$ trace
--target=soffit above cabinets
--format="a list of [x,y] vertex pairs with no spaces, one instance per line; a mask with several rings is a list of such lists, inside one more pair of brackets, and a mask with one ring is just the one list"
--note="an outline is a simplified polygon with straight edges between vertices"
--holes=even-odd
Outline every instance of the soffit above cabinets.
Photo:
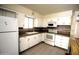
[[48,15],[48,14],[60,12],[70,10],[79,10],[79,4],[19,4],[22,6],[26,8],[28,8],[41,14],[42,15]]

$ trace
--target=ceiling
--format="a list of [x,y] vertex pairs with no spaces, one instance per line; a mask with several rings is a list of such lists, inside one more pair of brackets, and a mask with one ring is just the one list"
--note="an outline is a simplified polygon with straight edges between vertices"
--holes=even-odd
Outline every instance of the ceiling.
[[22,6],[26,8],[28,8],[41,14],[41,15],[45,15],[58,12],[69,10],[73,10],[71,9],[75,10],[79,10],[79,4],[19,4]]

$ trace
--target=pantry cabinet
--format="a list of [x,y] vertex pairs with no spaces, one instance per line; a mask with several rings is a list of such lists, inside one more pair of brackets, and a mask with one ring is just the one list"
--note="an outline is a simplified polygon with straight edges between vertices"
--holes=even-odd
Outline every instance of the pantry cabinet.
[[60,48],[68,49],[69,39],[69,37],[64,36],[60,35],[56,35],[55,42],[55,46],[62,47]]

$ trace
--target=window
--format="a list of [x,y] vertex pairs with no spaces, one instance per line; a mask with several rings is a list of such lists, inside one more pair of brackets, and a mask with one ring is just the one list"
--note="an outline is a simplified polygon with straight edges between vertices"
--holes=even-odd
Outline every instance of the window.
[[34,24],[33,25],[34,21],[33,22],[34,18],[28,17],[27,17],[24,19],[24,28],[33,28],[33,26]]

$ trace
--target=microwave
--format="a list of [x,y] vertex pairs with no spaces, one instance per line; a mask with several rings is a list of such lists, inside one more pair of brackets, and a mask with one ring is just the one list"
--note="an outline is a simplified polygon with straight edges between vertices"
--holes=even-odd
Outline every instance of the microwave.
[[48,26],[49,27],[57,27],[57,25],[53,23],[49,23]]

